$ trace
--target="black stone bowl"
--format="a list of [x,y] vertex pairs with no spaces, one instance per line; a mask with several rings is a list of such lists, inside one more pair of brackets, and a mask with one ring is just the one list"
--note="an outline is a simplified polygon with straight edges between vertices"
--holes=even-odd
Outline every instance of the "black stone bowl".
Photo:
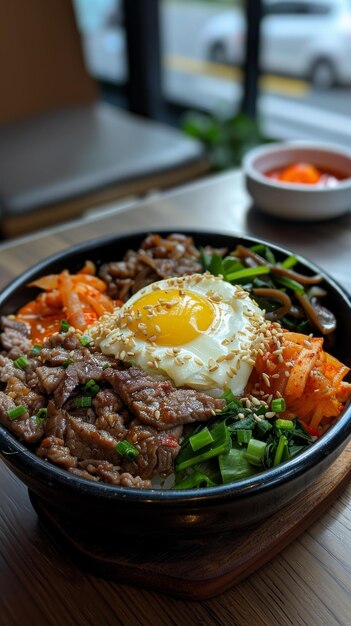
[[[276,467],[232,484],[197,490],[171,491],[130,489],[92,482],[75,476],[37,457],[35,453],[0,426],[0,452],[5,463],[37,497],[55,507],[73,521],[86,525],[88,521],[97,527],[102,526],[106,532],[124,532],[142,534],[172,535],[178,538],[208,533],[219,533],[254,524],[278,510],[311,485],[333,462],[348,443],[351,433],[351,407],[345,409],[339,420],[317,441],[298,456]],[[146,233],[115,236],[93,241],[68,249],[37,264],[12,282],[0,295],[0,311],[5,315],[13,313],[38,292],[27,287],[27,283],[40,276],[67,268],[74,272],[89,258],[98,263],[121,259],[128,248],[137,249]],[[338,325],[333,353],[346,364],[351,365],[351,297],[328,275],[306,259],[300,257],[297,269],[308,274],[319,272],[324,276],[324,286],[328,292],[326,303],[337,315]],[[247,238],[202,232],[191,232],[197,245],[227,246],[232,250],[238,242],[250,246],[259,241]],[[269,243],[278,259],[292,252]]]

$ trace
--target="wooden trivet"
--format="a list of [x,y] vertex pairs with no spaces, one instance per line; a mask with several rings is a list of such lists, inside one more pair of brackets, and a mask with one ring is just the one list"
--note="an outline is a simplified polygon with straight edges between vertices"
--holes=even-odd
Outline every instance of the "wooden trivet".
[[101,532],[86,526],[80,527],[61,513],[30,492],[31,501],[46,532],[65,545],[81,564],[97,575],[187,599],[202,600],[215,596],[241,581],[277,554],[317,519],[331,504],[346,485],[351,475],[351,442],[330,468],[310,487],[277,513],[253,528],[192,540],[178,540],[174,537],[150,541],[146,538],[134,538],[122,536],[117,532],[115,538],[109,533],[101,538]]

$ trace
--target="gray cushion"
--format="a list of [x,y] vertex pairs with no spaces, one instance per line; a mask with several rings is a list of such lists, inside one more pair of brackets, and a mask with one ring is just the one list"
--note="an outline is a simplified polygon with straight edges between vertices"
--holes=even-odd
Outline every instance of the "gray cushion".
[[10,124],[0,128],[0,195],[3,214],[21,214],[52,203],[57,203],[122,182],[135,180],[172,169],[199,159],[203,153],[201,145],[196,141],[186,137],[178,130],[122,112],[105,103],[98,103],[64,110],[29,120]]

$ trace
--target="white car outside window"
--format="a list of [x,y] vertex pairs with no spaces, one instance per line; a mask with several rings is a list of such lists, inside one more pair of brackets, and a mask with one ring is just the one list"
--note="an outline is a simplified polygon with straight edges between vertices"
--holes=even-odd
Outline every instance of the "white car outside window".
[[[327,88],[336,83],[351,83],[351,0],[265,0],[263,7],[261,54],[261,66],[263,71],[309,78],[316,87]],[[245,53],[245,20],[241,12],[237,10],[216,16],[207,23],[202,38],[202,49],[207,58],[216,62],[241,64]]]

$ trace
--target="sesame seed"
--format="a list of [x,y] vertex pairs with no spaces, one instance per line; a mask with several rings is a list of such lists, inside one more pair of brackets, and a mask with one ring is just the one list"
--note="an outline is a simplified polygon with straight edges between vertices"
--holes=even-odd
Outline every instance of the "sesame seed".
[[262,373],[262,377],[266,385],[266,386],[270,387],[270,381],[269,377],[266,373]]
[[280,398],[282,397],[282,395],[277,389],[276,394],[276,396]]
[[120,359],[123,360],[125,359],[126,353],[124,350],[120,353]]
[[285,370],[284,375],[287,377],[291,376],[290,375],[289,371],[287,370]]
[[265,417],[268,419],[273,418],[276,414],[276,413],[272,411],[268,411],[270,412],[265,413]]
[[160,419],[160,415],[161,415],[159,410],[156,410],[154,414],[155,419]]
[[305,341],[303,342],[306,347],[311,347],[312,345],[313,344],[309,341],[307,340],[303,340]]

